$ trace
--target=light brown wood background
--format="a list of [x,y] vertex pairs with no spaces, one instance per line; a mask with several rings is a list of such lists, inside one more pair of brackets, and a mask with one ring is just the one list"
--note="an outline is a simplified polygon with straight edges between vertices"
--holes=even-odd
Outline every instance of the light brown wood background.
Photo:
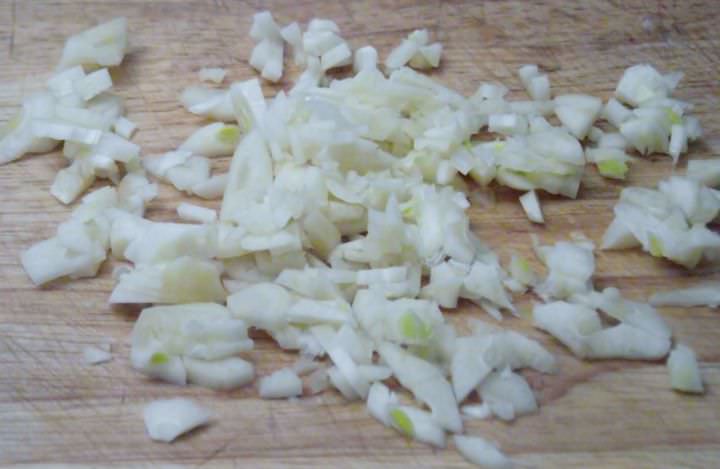
[[[201,121],[182,110],[176,98],[183,87],[197,82],[196,71],[203,66],[225,66],[231,81],[255,76],[247,64],[252,45],[247,34],[253,12],[269,7],[281,23],[320,16],[336,20],[353,46],[376,45],[382,57],[412,29],[426,27],[446,47],[437,79],[469,95],[481,80],[499,80],[510,86],[517,97],[523,96],[515,71],[521,63],[538,63],[550,72],[554,93],[583,92],[608,97],[625,67],[647,61],[666,71],[681,69],[686,75],[677,96],[695,103],[707,137],[691,149],[691,158],[717,156],[720,151],[718,2],[710,1],[550,1],[546,2],[300,1],[275,2],[231,1],[59,1],[1,0],[0,5],[0,120],[6,120],[18,107],[21,97],[41,87],[58,60],[65,37],[120,14],[129,17],[133,50],[114,76],[118,91],[127,98],[128,116],[141,127],[135,139],[147,154],[173,150]],[[123,467],[161,465],[265,467],[463,467],[467,465],[454,450],[438,451],[405,440],[368,417],[361,403],[346,404],[334,391],[297,403],[261,401],[252,386],[230,394],[151,383],[129,368],[127,338],[136,313],[108,308],[111,266],[106,264],[98,278],[34,289],[19,265],[19,251],[51,235],[72,208],[61,206],[48,192],[54,173],[65,164],[58,153],[30,157],[0,169],[0,463]],[[720,313],[703,308],[669,309],[662,310],[678,339],[696,348],[709,392],[703,397],[690,397],[670,392],[664,364],[615,361],[591,364],[578,361],[522,319],[509,319],[504,323],[544,341],[560,358],[562,368],[558,376],[529,376],[542,404],[540,412],[513,423],[471,422],[466,431],[496,440],[520,467],[555,468],[720,468]],[[547,226],[533,226],[526,220],[512,191],[500,189],[496,206],[472,208],[473,228],[506,258],[511,248],[529,254],[529,233],[537,233],[546,242],[562,239],[575,229],[599,242],[622,184],[601,179],[589,166],[578,200],[543,197]],[[598,254],[597,286],[618,286],[627,297],[642,299],[653,291],[690,284],[713,273],[708,267],[692,273],[632,251]],[[154,398],[192,396],[217,413],[216,423],[170,445],[153,443],[146,437],[141,415],[143,405]],[[650,186],[673,172],[668,157],[651,157],[632,165],[628,184]],[[250,356],[261,375],[295,360],[262,338]],[[110,337],[115,341],[114,361],[104,366],[84,366],[81,349]],[[179,195],[165,186],[147,214],[151,219],[172,219]],[[482,312],[467,306],[451,316],[459,323]],[[527,309],[531,298],[520,298],[518,304]]]

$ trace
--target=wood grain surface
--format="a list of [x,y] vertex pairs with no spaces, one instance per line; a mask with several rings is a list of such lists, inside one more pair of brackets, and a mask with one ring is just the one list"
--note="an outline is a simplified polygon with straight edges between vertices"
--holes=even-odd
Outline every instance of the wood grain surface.
[[[521,63],[538,63],[549,71],[554,93],[583,92],[608,97],[626,66],[647,61],[664,70],[683,70],[686,76],[676,95],[697,104],[696,111],[707,133],[703,141],[691,147],[692,159],[720,154],[718,2],[714,1],[637,1],[601,0],[529,2],[431,1],[407,0],[258,2],[225,0],[1,1],[0,6],[0,122],[13,115],[23,96],[42,87],[57,62],[66,36],[118,15],[128,16],[133,50],[113,76],[118,91],[127,98],[128,117],[141,127],[134,140],[149,154],[172,150],[202,121],[182,110],[176,98],[183,87],[197,82],[197,70],[204,66],[226,67],[229,81],[255,76],[247,63],[252,46],[248,33],[252,13],[268,7],[282,23],[320,16],[334,19],[353,46],[375,45],[383,58],[411,29],[426,27],[445,47],[441,69],[433,76],[464,93],[472,93],[481,80],[499,80],[510,86],[515,97],[523,96],[515,71]],[[260,400],[254,387],[224,394],[194,387],[182,388],[151,382],[129,368],[127,339],[137,312],[111,309],[106,302],[113,284],[107,262],[98,278],[57,284],[40,290],[33,287],[19,265],[19,251],[51,235],[73,208],[61,206],[48,192],[55,173],[65,164],[58,152],[25,158],[0,170],[0,464],[141,467],[164,465],[220,467],[467,467],[455,450],[439,451],[405,440],[368,417],[362,403],[345,403],[335,391],[293,403]],[[664,308],[664,313],[678,340],[691,345],[699,355],[708,391],[704,397],[691,397],[671,392],[664,363],[580,362],[523,319],[506,319],[505,324],[543,341],[561,360],[561,372],[552,376],[528,375],[541,403],[540,412],[509,424],[493,421],[468,423],[467,432],[495,440],[522,468],[720,468],[720,313],[704,308]],[[602,179],[589,166],[577,201],[543,196],[547,225],[535,226],[527,221],[512,190],[498,190],[495,206],[471,208],[473,228],[506,259],[512,248],[529,255],[529,233],[536,233],[546,242],[567,238],[570,231],[581,231],[597,242],[611,219],[611,209],[623,184]],[[618,286],[627,297],[641,300],[654,291],[687,285],[714,275],[709,267],[690,272],[634,251],[598,253],[597,286]],[[146,436],[140,411],[151,399],[190,395],[216,413],[216,422],[169,445],[151,442]],[[628,184],[650,186],[673,172],[668,156],[646,158],[632,166]],[[295,359],[261,337],[250,356],[261,375],[290,363]],[[105,366],[84,366],[82,348],[108,338],[114,341],[114,360]],[[165,185],[147,213],[152,220],[172,220],[180,195]],[[466,318],[485,314],[467,305],[448,315],[462,327]],[[291,67],[282,86],[287,86],[298,71]],[[521,309],[530,306],[531,297],[517,299]]]

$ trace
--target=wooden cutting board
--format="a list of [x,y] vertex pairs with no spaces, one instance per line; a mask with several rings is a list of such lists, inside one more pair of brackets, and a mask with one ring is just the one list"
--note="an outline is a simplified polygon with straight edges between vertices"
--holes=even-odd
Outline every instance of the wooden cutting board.
[[[252,46],[248,34],[252,13],[269,7],[281,23],[325,17],[335,20],[353,46],[375,44],[383,58],[411,29],[426,28],[444,45],[443,64],[434,77],[468,95],[483,80],[499,80],[511,87],[515,98],[523,96],[515,71],[523,63],[538,63],[550,73],[554,93],[577,92],[609,97],[625,67],[646,61],[664,70],[683,70],[686,76],[676,95],[697,104],[695,112],[707,132],[704,140],[690,149],[693,159],[720,154],[718,3],[711,1],[659,2],[649,1],[447,2],[396,1],[294,2],[137,0],[103,1],[59,0],[54,2],[1,0],[0,5],[0,120],[8,120],[26,94],[42,87],[58,60],[63,42],[69,35],[118,15],[129,17],[133,50],[113,76],[119,92],[127,98],[128,117],[141,127],[135,138],[146,155],[172,150],[202,121],[182,110],[176,98],[183,87],[197,82],[196,70],[204,66],[226,67],[229,81],[255,77],[247,63]],[[51,235],[72,209],[61,205],[47,192],[54,176],[65,163],[57,153],[25,158],[0,170],[0,464],[61,464],[123,467],[161,465],[265,467],[467,467],[456,450],[439,451],[405,440],[368,417],[361,403],[345,403],[334,391],[295,403],[259,400],[253,386],[228,394],[150,382],[129,368],[127,338],[138,311],[111,309],[106,302],[113,284],[109,262],[97,278],[34,289],[18,263],[19,251]],[[528,375],[542,405],[539,413],[508,424],[492,421],[467,423],[467,432],[494,440],[522,467],[553,468],[720,468],[720,313],[704,308],[667,308],[662,310],[679,341],[689,344],[699,353],[708,390],[704,397],[689,397],[670,391],[664,363],[580,362],[523,319],[508,319],[503,323],[543,341],[560,359],[561,371],[555,376]],[[613,205],[623,184],[602,179],[589,166],[577,201],[543,195],[546,226],[533,225],[525,219],[513,191],[500,189],[494,206],[475,205],[471,211],[474,230],[506,259],[513,249],[530,256],[529,235],[534,232],[547,242],[568,238],[570,231],[581,231],[597,242],[611,219]],[[643,299],[655,291],[688,285],[715,275],[707,268],[689,272],[635,251],[597,253],[597,287],[616,286],[629,298]],[[151,399],[190,395],[218,415],[215,423],[170,445],[151,442],[146,436],[140,411]],[[649,187],[674,172],[668,157],[643,158],[632,166],[628,183]],[[261,375],[295,361],[262,337],[250,356]],[[83,364],[82,349],[108,337],[114,341],[113,362],[92,368]],[[179,195],[163,185],[161,197],[152,203],[147,217],[158,220],[172,220]],[[468,317],[485,317],[479,309],[467,306],[449,314],[461,328]],[[529,308],[532,298],[518,298],[520,309]],[[287,86],[298,71],[292,68],[281,86]]]

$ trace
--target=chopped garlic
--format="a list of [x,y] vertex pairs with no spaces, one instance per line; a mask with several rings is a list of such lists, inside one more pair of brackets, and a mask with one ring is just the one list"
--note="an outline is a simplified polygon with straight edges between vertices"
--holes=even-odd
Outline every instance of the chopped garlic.
[[503,454],[499,450],[497,446],[480,437],[460,435],[454,435],[453,440],[459,452],[469,461],[482,467],[490,469],[509,469],[513,467],[512,462]]
[[217,212],[214,210],[184,202],[178,205],[177,210],[178,216],[183,220],[192,222],[207,223],[214,223],[217,219]]
[[713,158],[715,159],[701,160],[692,160],[688,162],[687,169],[687,177],[696,180],[709,187],[716,187],[720,186],[720,158]]
[[577,138],[582,139],[586,137],[595,120],[598,118],[602,109],[602,101],[598,98],[591,96],[590,95],[564,95],[555,97],[555,114],[563,125],[568,128],[571,134]]
[[521,205],[527,216],[530,221],[537,223],[544,223],[544,219],[538,198],[536,192],[533,190],[524,194],[519,198]]
[[667,365],[670,376],[671,385],[673,389],[683,392],[700,394],[704,392],[704,388],[696,356],[693,350],[682,344],[678,344],[672,351],[669,356],[667,361]]
[[70,37],[65,43],[59,68],[66,69],[75,65],[92,66],[115,66],[121,63],[128,48],[127,18],[116,18]]
[[100,364],[108,362],[112,360],[112,355],[109,350],[94,346],[86,346],[83,350],[83,355],[85,363],[89,365],[93,365]]
[[158,306],[144,309],[133,329],[132,338],[131,363],[134,368],[149,376],[176,384],[184,384],[189,381],[203,386],[218,389],[227,389],[241,386],[253,379],[254,371],[252,365],[234,356],[238,352],[250,350],[254,344],[247,336],[247,329],[243,321],[232,319],[227,309],[211,302],[170,306]]
[[390,426],[394,428],[407,437],[441,448],[445,448],[445,433],[442,427],[436,424],[431,414],[423,410],[414,407],[401,405],[393,407],[390,411]]
[[145,407],[143,413],[145,425],[149,436],[155,441],[171,442],[181,435],[197,427],[205,425],[209,422],[211,417],[210,413],[191,400],[182,398],[159,400],[153,401]]
[[288,368],[284,368],[275,372],[270,375],[263,377],[259,380],[259,394],[262,399],[270,399],[287,398],[302,395],[302,382],[295,372]]
[[657,292],[651,296],[649,302],[655,306],[672,306],[679,307],[708,306],[716,309],[720,304],[720,285],[716,283],[706,283],[682,289],[674,289],[667,291]]
[[440,371],[432,364],[416,357],[389,343],[384,343],[379,348],[380,355],[387,362],[399,382],[405,387],[411,390],[417,399],[425,403],[432,409],[432,420],[442,427],[453,432],[458,432],[462,430],[462,422],[458,411],[457,404],[452,388]]
[[198,71],[198,75],[201,81],[213,82],[218,84],[222,82],[226,75],[226,70],[222,68],[202,68]]
[[123,117],[120,117],[114,122],[113,127],[115,132],[122,137],[128,140],[132,137],[134,133],[137,129],[137,126],[131,121]]

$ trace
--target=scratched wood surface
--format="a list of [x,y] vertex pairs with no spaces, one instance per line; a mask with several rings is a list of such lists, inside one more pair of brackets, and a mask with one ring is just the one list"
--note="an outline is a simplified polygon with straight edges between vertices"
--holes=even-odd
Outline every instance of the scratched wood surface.
[[[720,154],[718,7],[712,0],[676,2],[590,0],[579,2],[430,2],[397,0],[342,2],[304,1],[271,2],[235,1],[15,1],[1,0],[0,5],[0,122],[15,112],[22,97],[42,86],[58,59],[65,37],[118,14],[129,17],[133,51],[113,74],[118,91],[127,98],[128,116],[141,127],[135,138],[147,155],[174,149],[201,121],[182,110],[176,98],[182,88],[197,81],[196,72],[202,66],[225,66],[232,81],[254,76],[247,62],[252,45],[247,35],[252,12],[269,7],[281,23],[320,16],[334,19],[352,45],[374,44],[383,56],[412,29],[425,27],[445,45],[443,64],[436,78],[469,95],[481,80],[499,80],[511,87],[514,96],[523,96],[514,70],[522,63],[538,63],[550,72],[554,93],[583,92],[608,97],[625,67],[647,61],[664,70],[682,69],[686,74],[677,94],[693,103],[707,133],[703,142],[691,147],[691,157],[703,158]],[[34,289],[18,264],[19,251],[51,235],[72,209],[59,204],[47,192],[54,175],[64,164],[59,153],[30,157],[0,169],[0,465],[20,464],[130,467],[169,464],[216,467],[467,467],[455,450],[439,451],[408,442],[368,417],[361,403],[345,403],[334,391],[295,403],[262,401],[252,386],[229,394],[149,382],[129,368],[127,338],[137,312],[111,309],[106,302],[113,284],[109,262],[97,278]],[[590,364],[578,361],[522,319],[507,319],[505,324],[541,340],[560,357],[561,371],[555,376],[528,375],[541,403],[541,412],[513,423],[471,422],[466,431],[493,439],[522,467],[553,468],[708,468],[720,466],[720,313],[703,308],[662,310],[678,339],[696,348],[709,392],[703,397],[690,397],[670,392],[664,364],[614,361]],[[580,231],[599,242],[622,184],[603,180],[589,167],[578,200],[543,197],[547,225],[534,227],[525,218],[512,191],[499,189],[495,206],[476,206],[471,210],[474,229],[506,259],[512,248],[529,255],[529,233],[536,233],[547,242],[566,238],[571,231]],[[642,299],[654,291],[685,285],[715,274],[710,267],[692,273],[633,251],[598,253],[597,286],[618,286],[627,297]],[[146,437],[141,416],[142,406],[154,398],[192,396],[217,414],[215,423],[170,445],[153,443]],[[628,184],[650,186],[673,172],[668,157],[651,157],[633,164]],[[261,375],[295,360],[260,337],[256,350],[249,354]],[[114,361],[94,368],[83,365],[82,348],[108,338],[114,341]],[[163,186],[160,198],[152,203],[147,217],[158,220],[172,219],[179,195]],[[465,318],[484,314],[467,305],[450,316],[462,327]],[[532,298],[518,298],[521,308],[528,308]]]

